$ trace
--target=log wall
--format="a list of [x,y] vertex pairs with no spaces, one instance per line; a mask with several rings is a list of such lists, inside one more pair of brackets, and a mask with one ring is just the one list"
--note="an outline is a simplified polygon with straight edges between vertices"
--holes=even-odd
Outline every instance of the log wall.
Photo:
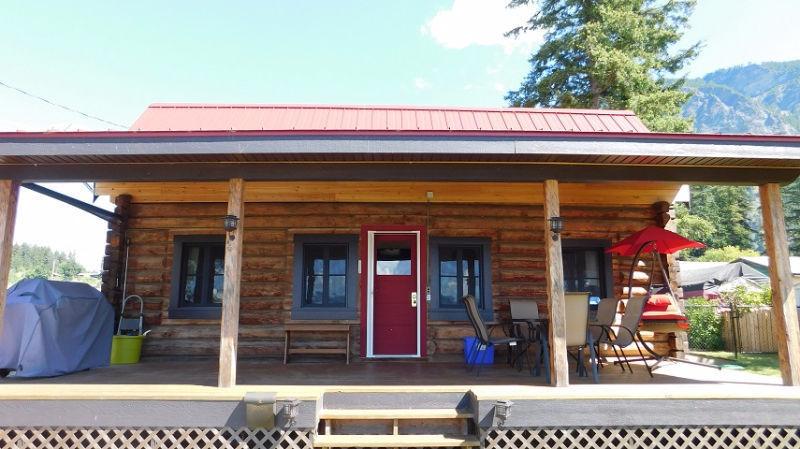
[[[241,300],[239,352],[240,356],[278,356],[283,350],[282,323],[290,319],[292,302],[293,241],[296,234],[359,234],[361,224],[392,225],[425,225],[432,236],[491,238],[493,301],[497,321],[508,318],[508,300],[514,298],[533,298],[539,301],[541,313],[546,313],[543,211],[542,206],[399,203],[247,203],[245,219]],[[127,235],[131,240],[128,280],[128,294],[139,294],[145,299],[146,327],[153,330],[146,340],[144,353],[151,356],[210,355],[219,351],[219,320],[171,320],[168,315],[172,265],[173,239],[179,235],[222,234],[220,218],[227,212],[225,203],[137,203],[135,196],[129,208]],[[620,206],[562,206],[561,213],[565,220],[564,238],[617,240],[654,222],[650,206]],[[428,353],[432,358],[462,351],[461,337],[473,334],[466,322],[428,321]],[[630,262],[629,258],[614,257],[612,266],[616,295],[621,296]],[[359,353],[358,325],[353,327],[353,354]],[[321,345],[338,344],[334,342],[317,342]]]

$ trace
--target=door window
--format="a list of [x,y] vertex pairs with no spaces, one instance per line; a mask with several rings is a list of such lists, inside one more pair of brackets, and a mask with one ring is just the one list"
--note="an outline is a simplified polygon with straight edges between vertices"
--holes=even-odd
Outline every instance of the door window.
[[388,242],[380,245],[377,250],[376,259],[376,274],[379,275],[409,276],[412,274],[411,253],[411,249],[407,243],[397,242]]

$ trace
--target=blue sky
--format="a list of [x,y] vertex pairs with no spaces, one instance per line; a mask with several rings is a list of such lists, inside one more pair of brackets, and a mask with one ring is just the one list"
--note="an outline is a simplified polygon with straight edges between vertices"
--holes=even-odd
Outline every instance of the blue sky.
[[[131,124],[142,110],[152,102],[317,103],[450,105],[457,106],[502,106],[505,92],[516,87],[528,69],[528,57],[542,36],[530,35],[517,42],[502,38],[502,32],[523,20],[532,10],[507,11],[504,0],[302,1],[238,1],[38,2],[6,0],[0,22],[0,80],[52,100],[122,124]],[[699,0],[686,42],[703,40],[706,48],[688,70],[695,77],[719,68],[752,62],[800,59],[800,29],[793,22],[800,14],[800,0]],[[54,210],[35,195],[26,193],[21,200],[16,240],[44,243],[77,252],[84,263],[97,269],[104,236],[102,223],[93,217],[79,218],[75,229],[63,225],[54,230],[45,213]],[[107,125],[53,107],[0,87],[0,130],[79,129],[107,129]],[[83,195],[79,186],[68,191]]]

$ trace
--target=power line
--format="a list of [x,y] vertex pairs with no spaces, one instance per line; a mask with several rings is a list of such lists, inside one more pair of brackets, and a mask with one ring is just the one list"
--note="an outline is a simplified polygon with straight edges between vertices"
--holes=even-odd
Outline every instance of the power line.
[[0,86],[16,91],[24,95],[41,101],[56,107],[75,113],[79,114],[87,118],[95,120],[124,129],[128,129],[130,127],[83,112],[54,102],[40,96],[30,93],[24,90],[1,81],[0,82]]

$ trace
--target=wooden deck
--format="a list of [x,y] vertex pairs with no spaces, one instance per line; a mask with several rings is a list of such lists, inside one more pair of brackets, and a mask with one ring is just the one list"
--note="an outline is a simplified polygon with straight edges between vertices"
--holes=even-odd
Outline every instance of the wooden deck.
[[240,400],[246,392],[271,391],[282,397],[312,399],[330,391],[361,392],[424,391],[439,392],[472,390],[479,399],[532,399],[699,398],[800,398],[800,388],[780,386],[780,377],[766,377],[733,370],[720,370],[686,364],[667,363],[655,371],[653,379],[649,378],[643,366],[634,366],[634,374],[622,373],[616,366],[607,366],[601,370],[600,384],[594,384],[588,379],[571,375],[569,387],[556,388],[545,385],[543,378],[531,376],[499,364],[483,369],[479,377],[465,371],[464,366],[458,363],[398,362],[358,362],[348,365],[338,362],[301,362],[284,365],[277,361],[239,361],[238,386],[227,388],[217,388],[217,360],[199,360],[169,361],[149,360],[139,364],[96,369],[54,378],[38,379],[21,379],[9,378],[0,380],[0,400],[81,399]]

